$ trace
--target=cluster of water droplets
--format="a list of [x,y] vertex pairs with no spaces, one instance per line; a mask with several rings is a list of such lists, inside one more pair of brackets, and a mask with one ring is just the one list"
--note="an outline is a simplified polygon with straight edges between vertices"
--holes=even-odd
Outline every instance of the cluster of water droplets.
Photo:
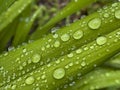
[[[77,68],[81,69],[85,67],[87,67],[88,63],[86,63],[87,56],[85,57],[80,58],[81,53],[88,50],[92,50],[99,46],[101,46],[105,44],[107,44],[107,38],[105,36],[101,36],[96,39],[96,44],[92,45],[88,47],[87,46],[82,48],[83,49],[78,49],[74,52],[67,55],[66,54],[66,59],[68,59],[72,60],[74,57],[75,61],[70,61],[63,67],[57,68],[53,71],[50,71],[54,73],[52,73],[52,77],[57,80],[64,79],[64,78],[66,75],[67,70],[68,70],[74,67],[75,66],[80,66]],[[52,35],[52,37],[46,40],[45,38],[45,42],[46,41],[44,45],[41,46],[41,51],[45,53],[49,53],[49,49],[54,48],[60,48],[62,45],[62,43],[65,43],[71,40],[71,39],[78,40],[82,39],[84,36],[84,31],[80,30],[77,30],[71,34],[67,33],[60,35],[56,33],[57,34]],[[21,64],[21,62],[20,60],[25,56],[28,56],[29,58],[26,62],[22,62],[22,65],[20,65],[19,69],[17,70],[20,70],[19,76],[26,73],[30,71],[28,68],[27,71],[24,71],[24,67],[25,67],[30,64],[35,64],[39,63],[39,65],[43,65],[43,62],[41,62],[42,58],[41,54],[39,53],[34,53],[33,51],[29,51],[29,53],[25,47],[22,51],[22,53],[24,53],[24,55],[23,54],[19,57],[22,57],[20,58],[16,58],[16,62],[19,64]],[[102,10],[98,11],[102,16],[102,18],[98,17],[92,18],[88,21],[88,24],[87,24],[89,28],[95,30],[100,28],[102,24],[102,22],[105,18],[109,18],[110,15],[107,11],[106,7],[104,8],[106,13],[101,13],[101,11]],[[111,12],[115,12],[110,16],[114,16],[116,19],[120,19],[120,9],[119,11],[116,3],[112,5]],[[30,85],[34,84],[34,83],[36,79],[35,77],[31,75],[31,76],[25,78],[24,84],[26,85]],[[49,69],[51,67],[59,65],[60,63],[65,61],[65,59],[63,58],[55,61],[55,64],[47,64],[47,69]],[[43,75],[40,76],[42,77],[37,77],[37,80],[44,80],[43,83],[47,83],[46,75],[44,71],[44,67],[40,69],[43,71]],[[9,72],[4,70],[4,67],[0,67],[0,72],[3,73],[3,77],[5,77],[5,75]],[[16,88],[16,85],[12,85],[11,88],[14,89]],[[36,66],[35,65],[31,65],[33,66],[31,70],[36,68]],[[75,85],[74,81],[69,85],[68,86],[72,86],[74,83]],[[120,33],[118,32],[116,36],[117,37],[119,37]],[[77,76],[81,76],[81,73],[77,73]],[[36,84],[36,90],[39,90],[39,88]],[[37,71],[33,73],[39,73],[42,71]],[[86,24],[86,22],[82,22],[82,25]],[[8,54],[9,53],[5,53],[4,56],[7,56]],[[29,57],[30,52],[32,55],[32,57]],[[9,76],[7,79],[8,79],[7,81],[10,82]],[[14,79],[16,76],[14,73],[13,75]],[[54,82],[53,84],[54,86],[56,82]],[[48,59],[48,63],[50,60],[51,59]],[[89,58],[91,56],[89,55],[88,55]],[[115,9],[112,7],[116,7]],[[117,40],[114,41],[117,42]],[[3,82],[4,84],[5,82],[5,81]],[[67,86],[63,86],[66,87],[68,87]],[[0,57],[2,57],[1,55]],[[96,66],[95,64],[94,66]],[[49,87],[48,85],[47,87]],[[81,59],[81,62],[80,60]]]

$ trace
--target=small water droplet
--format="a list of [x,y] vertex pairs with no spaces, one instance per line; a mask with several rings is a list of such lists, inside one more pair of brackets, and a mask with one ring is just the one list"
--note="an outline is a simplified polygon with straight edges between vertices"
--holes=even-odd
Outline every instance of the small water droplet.
[[12,85],[14,86],[10,87],[14,90],[16,89],[16,85]]
[[41,57],[39,54],[34,54],[32,58],[32,62],[34,63],[38,63],[40,61]]
[[41,50],[44,51],[45,49],[45,47],[42,47]]
[[103,45],[107,42],[107,38],[103,36],[99,37],[96,39],[97,44],[99,45]]
[[41,79],[45,79],[46,76],[44,75],[42,75]]
[[88,26],[92,29],[98,29],[101,25],[101,19],[99,18],[95,18],[93,19],[88,22]]
[[60,68],[56,69],[53,73],[53,77],[56,79],[62,79],[65,75],[65,70],[63,68]]
[[23,52],[24,53],[27,51],[24,47]]
[[116,10],[118,11],[115,11],[115,17],[118,19],[120,19],[120,10]]
[[45,48],[50,48],[50,44],[49,44],[45,46],[47,47]]
[[108,12],[107,14],[106,12],[104,15],[105,18],[108,18],[109,16]]
[[40,88],[38,87],[34,90],[40,90]]
[[70,57],[68,58],[73,57],[73,53],[71,53],[66,56]]
[[79,30],[77,31],[73,34],[73,38],[76,39],[81,39],[83,36],[83,31]]
[[53,37],[54,38],[58,38],[58,34],[54,34]]
[[60,60],[57,60],[55,61],[57,65],[58,64],[60,63]]
[[81,62],[81,66],[83,66],[83,67],[87,64],[84,62],[85,61]]
[[69,34],[65,34],[61,36],[61,40],[64,41],[64,42],[69,40],[70,38]]
[[56,48],[60,46],[60,42],[58,41],[57,40],[54,44],[54,48],[55,46]]
[[73,66],[73,65],[72,61],[70,64],[69,62],[69,66]]
[[25,81],[25,83],[29,85],[34,83],[35,80],[33,76],[28,77]]
[[76,53],[78,53],[78,54],[82,52],[82,49],[78,49],[77,48]]

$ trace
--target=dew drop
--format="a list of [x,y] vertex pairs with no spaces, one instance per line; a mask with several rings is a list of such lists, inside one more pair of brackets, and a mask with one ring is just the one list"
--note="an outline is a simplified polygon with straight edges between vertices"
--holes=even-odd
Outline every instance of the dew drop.
[[67,55],[69,58],[73,57],[73,53],[71,53]]
[[65,70],[63,68],[60,68],[56,69],[53,73],[53,77],[56,79],[62,79],[65,75]]
[[49,43],[47,46],[46,44],[46,48],[50,48],[50,47]]
[[97,44],[99,45],[103,45],[107,42],[107,38],[103,36],[99,37],[96,39]]
[[45,79],[45,75],[42,75],[41,79]]
[[61,36],[61,40],[64,41],[64,42],[69,40],[70,38],[69,34],[65,34]]
[[56,48],[60,46],[60,42],[58,41],[57,40],[54,44],[54,48],[55,46]]
[[83,65],[83,67],[87,64],[83,61],[81,64],[82,67]]
[[105,18],[108,18],[109,16],[108,12],[107,14],[106,12],[104,15]]
[[101,25],[101,19],[99,18],[95,18],[93,19],[88,22],[88,26],[92,29],[98,29]]
[[34,63],[38,63],[40,61],[41,57],[39,54],[34,54],[32,58],[32,62]]
[[116,10],[118,11],[115,11],[115,17],[118,19],[120,19],[120,10]]
[[11,87],[13,90],[16,89],[16,85],[12,85],[14,86]]
[[29,85],[34,83],[35,80],[33,76],[28,77],[25,81],[25,83]]
[[38,87],[34,90],[40,90],[40,88]]
[[60,60],[57,60],[55,61],[57,65],[58,64],[60,63]]
[[53,37],[54,38],[58,38],[58,34],[54,34]]
[[78,53],[78,54],[82,52],[82,49],[78,49],[77,48],[76,53]]
[[25,49],[23,49],[23,53],[24,53],[28,50]]
[[42,47],[41,50],[44,51],[45,49],[45,47]]
[[73,63],[69,63],[69,66],[73,66]]
[[83,31],[79,30],[77,31],[73,34],[73,38],[76,39],[81,39],[83,36]]

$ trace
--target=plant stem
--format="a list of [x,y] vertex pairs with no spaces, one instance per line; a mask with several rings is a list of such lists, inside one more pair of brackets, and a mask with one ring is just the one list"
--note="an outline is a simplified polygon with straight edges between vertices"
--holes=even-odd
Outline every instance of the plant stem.
[[[120,9],[120,3],[116,3],[98,12],[97,12],[83,19],[72,24],[71,25],[61,29],[54,34],[50,34],[44,38],[43,38],[32,43],[18,48],[6,53],[1,55],[0,58],[0,67],[5,69],[2,71],[0,71],[0,81],[1,85],[5,83],[2,81],[4,81],[11,76],[10,80],[12,80],[27,73],[32,71],[37,68],[49,63],[49,62],[54,61],[61,56],[66,55],[66,54],[71,52],[71,51],[75,50],[85,44],[90,42],[96,38],[101,35],[104,35],[110,32],[119,27],[120,20],[115,18],[115,16],[114,14],[117,10],[118,9]],[[98,29],[94,30],[89,26],[88,27],[88,23],[91,23],[91,21],[97,20],[99,21],[101,18],[101,22],[99,23],[100,27]],[[106,12],[107,11],[112,14],[109,14],[109,17],[105,18],[103,16]],[[37,57],[39,62],[37,63],[35,63],[34,58],[35,58]],[[6,72],[5,76],[4,77],[4,72]],[[15,77],[13,78],[12,78],[14,75],[15,73]],[[114,7],[111,6],[116,5],[115,7]],[[113,8],[111,9],[110,9],[111,7]],[[114,11],[114,12],[112,11],[113,9]],[[24,72],[26,73],[21,73]],[[117,9],[115,8],[117,7]],[[32,61],[33,59],[33,63]],[[9,61],[9,65],[8,63]],[[105,20],[102,20],[103,19]]]
[[[97,66],[100,65],[109,58],[111,57],[120,51],[120,29],[118,29],[105,36],[100,37],[99,37],[94,41],[88,44],[83,46],[75,51],[74,51],[69,54],[59,58],[57,61],[54,61],[37,69],[34,71],[23,76],[24,77],[19,77],[19,79],[15,80],[12,82],[11,83],[9,82],[0,89],[6,88],[8,90],[12,89],[12,86],[15,85],[17,90],[22,90],[20,89],[29,90],[36,89],[36,88],[44,90],[54,90],[63,88],[64,86],[70,82],[77,80],[79,77],[84,75],[93,69]],[[27,73],[24,71],[23,69],[24,73]],[[104,39],[103,39],[102,37],[104,37]],[[101,37],[102,38],[102,42],[101,39]],[[4,80],[3,80],[4,82],[6,81]],[[21,72],[22,74],[22,69]],[[38,56],[37,58],[39,58]],[[92,47],[94,48],[91,48]],[[4,68],[3,69],[4,71]]]

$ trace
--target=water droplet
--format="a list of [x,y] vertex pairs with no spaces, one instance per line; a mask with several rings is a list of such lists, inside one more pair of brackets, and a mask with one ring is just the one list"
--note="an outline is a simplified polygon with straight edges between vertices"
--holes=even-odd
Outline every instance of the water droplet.
[[65,70],[63,68],[60,68],[56,69],[53,73],[53,77],[56,79],[62,79],[65,75]]
[[120,10],[116,10],[118,11],[115,11],[115,17],[118,19],[120,19]]
[[60,60],[57,60],[55,61],[57,65],[58,64],[60,63]]
[[72,61],[70,64],[69,62],[69,66],[73,66],[73,65]]
[[76,53],[78,53],[78,54],[82,52],[82,49],[78,49],[77,48]]
[[25,81],[25,83],[29,85],[34,83],[35,80],[33,76],[28,77]]
[[40,61],[41,57],[39,54],[34,54],[32,58],[32,62],[34,63],[38,63]]
[[107,14],[106,12],[104,15],[105,18],[108,18],[109,16],[108,12]]
[[28,64],[25,62],[21,65],[26,66]]
[[47,47],[45,48],[50,48],[50,44],[49,44],[45,46]]
[[79,39],[83,37],[83,31],[79,30],[77,31],[73,34],[73,38],[75,39]]
[[61,40],[64,41],[68,41],[70,38],[69,34],[65,34],[61,36]]
[[120,82],[120,80],[117,79],[117,80],[114,81],[119,84]]
[[73,57],[73,53],[71,53],[66,56],[70,57],[68,58]]
[[13,90],[16,89],[16,85],[12,85],[14,86],[11,87]]
[[75,0],[75,2],[78,2],[78,0]]
[[40,88],[38,87],[34,90],[40,90]]
[[56,48],[60,46],[60,42],[58,41],[57,40],[54,44],[54,48],[55,46]]
[[93,19],[88,22],[88,26],[92,29],[98,29],[101,25],[101,19],[99,18],[95,18]]
[[54,34],[53,37],[54,38],[58,38],[58,34]]
[[98,45],[102,45],[106,43],[107,42],[107,38],[103,36],[99,37],[96,39],[96,41]]
[[45,49],[45,47],[42,47],[41,50],[44,51]]
[[21,66],[20,65],[19,70],[22,70],[24,68]]
[[46,76],[44,75],[42,75],[41,79],[45,79]]
[[87,64],[83,61],[81,64],[82,67],[83,65],[83,67]]
[[23,52],[24,53],[27,51],[24,47]]

